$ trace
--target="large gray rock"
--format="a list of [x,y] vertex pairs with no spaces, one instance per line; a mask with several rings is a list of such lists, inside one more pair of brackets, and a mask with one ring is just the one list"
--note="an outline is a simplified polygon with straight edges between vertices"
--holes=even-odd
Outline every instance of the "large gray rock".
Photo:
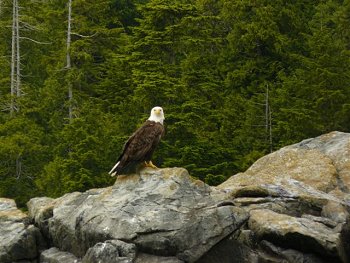
[[338,132],[328,134],[283,148],[258,160],[245,172],[233,176],[216,188],[223,190],[225,194],[220,197],[224,199],[229,199],[235,205],[243,208],[250,213],[249,223],[241,228],[241,231],[249,231],[250,235],[249,242],[244,238],[236,238],[240,243],[254,249],[252,251],[246,250],[251,257],[256,258],[252,262],[258,262],[266,260],[270,262],[324,262],[348,262],[350,252],[348,242],[350,238],[349,222],[350,196],[348,176],[350,172],[350,134]]
[[260,210],[251,210],[248,225],[249,227],[259,239],[264,239],[275,243],[281,246],[287,245],[288,247],[306,252],[322,252],[326,256],[332,256],[337,255],[337,245],[340,240],[340,233],[338,233],[331,228],[323,224],[307,218],[299,218],[290,216],[283,214],[279,214],[267,209],[262,209]]
[[41,197],[39,198],[32,198],[27,204],[29,217],[33,219],[36,225],[40,229],[44,236],[48,237],[49,235],[48,224],[48,220],[52,217],[53,211],[53,203],[54,199],[45,197]]
[[29,220],[28,216],[17,208],[15,203],[12,199],[0,198],[0,263],[11,263],[17,261],[30,261],[35,259],[39,256],[39,251],[44,245],[39,229],[29,224]]
[[189,262],[194,262],[221,240],[239,228],[248,218],[248,213],[241,208],[230,205],[217,205],[216,199],[211,196],[216,190],[197,180],[192,179],[186,170],[181,168],[167,169],[144,169],[139,174],[124,176],[119,176],[114,186],[102,189],[93,189],[83,193],[71,193],[55,200],[41,199],[36,198],[28,203],[29,211],[36,224],[43,227],[48,239],[52,241],[53,245],[64,251],[70,252],[79,257],[83,257],[89,249],[99,243],[108,240],[122,240],[136,245],[139,251],[148,254],[169,257],[176,257],[181,260]]

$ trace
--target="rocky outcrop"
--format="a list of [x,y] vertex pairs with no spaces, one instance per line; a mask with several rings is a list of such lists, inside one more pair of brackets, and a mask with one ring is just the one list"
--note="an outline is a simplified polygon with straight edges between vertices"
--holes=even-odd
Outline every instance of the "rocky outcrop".
[[[82,259],[82,262],[132,262],[138,259],[139,252],[145,259],[147,254],[161,257],[162,262],[194,262],[221,240],[241,227],[248,219],[248,212],[241,208],[231,205],[222,205],[211,195],[218,190],[212,188],[200,181],[192,179],[186,170],[181,168],[156,169],[144,169],[138,174],[119,177],[113,186],[101,189],[92,189],[83,193],[71,193],[57,199],[41,198],[34,198],[28,203],[29,213],[36,225],[43,229],[42,233],[51,245],[63,251],[69,252]],[[109,258],[109,254],[115,258]]]
[[244,235],[236,238],[253,250],[246,252],[259,258],[266,258],[271,262],[280,262],[284,260],[288,262],[350,262],[349,237],[350,182],[348,178],[350,174],[350,134],[338,132],[333,132],[313,139],[309,139],[293,145],[285,147],[258,160],[245,172],[233,176],[218,187],[226,192],[226,199],[232,199],[234,205],[244,208],[250,215],[248,223],[240,229]]
[[[19,251],[0,240],[0,262],[13,262],[21,260],[37,260],[43,263],[65,262],[70,263],[93,263],[97,262],[112,263],[124,262],[149,263],[176,263],[185,262],[216,263],[241,262],[245,263],[264,262],[316,263],[339,262],[345,263],[350,262],[350,224],[349,220],[350,196],[350,134],[337,132],[325,135],[283,148],[260,159],[245,172],[233,176],[218,187],[212,187],[192,178],[183,168],[149,169],[141,170],[139,174],[118,177],[114,185],[106,188],[70,193],[56,199],[43,197],[31,199],[28,203],[28,216],[16,209],[14,203],[9,200],[0,202],[0,233],[6,233],[13,227],[19,235],[18,240],[28,240],[16,242],[27,248]],[[3,227],[1,213],[12,213],[12,222]],[[14,251],[10,260],[8,251]],[[45,243],[47,249],[42,249]]]

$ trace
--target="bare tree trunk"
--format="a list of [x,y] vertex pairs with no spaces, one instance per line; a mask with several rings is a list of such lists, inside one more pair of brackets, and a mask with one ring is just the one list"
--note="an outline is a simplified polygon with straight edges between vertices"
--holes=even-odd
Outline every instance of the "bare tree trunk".
[[[20,97],[21,95],[21,83],[20,76],[21,78],[20,71],[20,44],[19,39],[20,41],[19,26],[19,6],[18,1],[20,0],[15,0],[16,2],[16,92],[17,97]],[[18,108],[18,105],[17,106]]]
[[13,5],[12,24],[12,40],[11,47],[12,45],[11,52],[11,97],[10,110],[10,114],[12,115],[15,109],[15,96],[16,92],[15,73],[16,67],[15,69],[16,63],[16,0],[13,0]]
[[16,159],[16,178],[19,179],[21,177],[22,169],[21,155],[18,155]]
[[273,144],[272,129],[272,117],[271,108],[269,105],[269,124],[270,128],[269,130],[270,146],[270,153],[272,153],[273,149]]
[[[66,47],[67,51],[66,56],[66,66],[68,72],[71,68],[70,48],[71,42],[71,27],[72,7],[72,0],[68,0],[68,19],[67,36],[67,40]],[[68,81],[68,95],[69,115],[69,119],[70,123],[73,117],[73,95],[72,84],[69,78]]]
[[18,0],[13,0],[12,3],[13,3],[12,26],[11,61],[11,93],[10,112],[11,116],[15,110],[18,110],[18,104],[17,106],[15,98],[21,96],[21,90],[20,83],[21,85],[20,74],[20,45],[19,41],[20,37],[19,30],[19,7]]
[[267,84],[266,90],[265,97],[266,95],[265,102],[265,122],[266,130],[266,134],[268,134],[269,126],[269,89]]
[[265,109],[265,118],[266,136],[266,141],[268,141],[269,147],[270,152],[272,152],[272,125],[271,108],[269,102],[269,88],[267,84],[266,90],[266,94]]

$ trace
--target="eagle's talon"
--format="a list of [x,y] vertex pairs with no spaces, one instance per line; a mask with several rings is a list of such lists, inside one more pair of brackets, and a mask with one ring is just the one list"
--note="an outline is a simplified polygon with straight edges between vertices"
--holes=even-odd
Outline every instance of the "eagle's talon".
[[145,167],[149,167],[154,169],[158,169],[158,167],[153,164],[152,161],[147,162],[146,160],[144,163]]

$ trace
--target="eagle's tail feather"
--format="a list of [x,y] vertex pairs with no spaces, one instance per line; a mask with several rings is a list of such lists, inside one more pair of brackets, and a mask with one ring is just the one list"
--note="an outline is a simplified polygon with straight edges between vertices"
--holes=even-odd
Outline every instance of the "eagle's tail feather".
[[109,172],[109,173],[112,177],[116,175],[117,173],[117,171],[115,171],[120,163],[120,161],[118,161],[114,166]]

